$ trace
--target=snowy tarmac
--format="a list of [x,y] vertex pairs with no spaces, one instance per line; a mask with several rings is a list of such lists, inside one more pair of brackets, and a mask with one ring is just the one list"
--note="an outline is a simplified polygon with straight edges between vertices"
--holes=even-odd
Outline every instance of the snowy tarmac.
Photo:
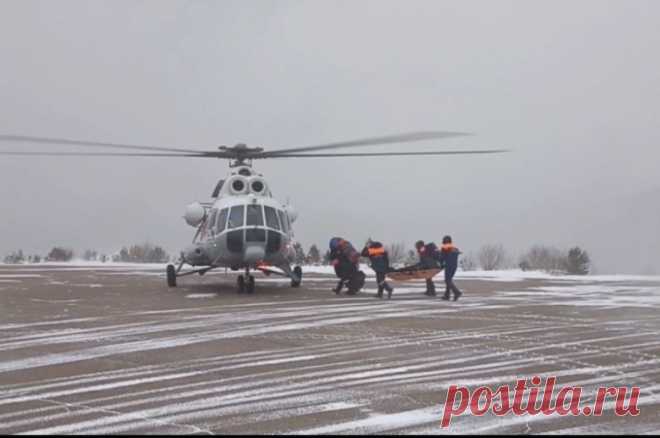
[[[283,278],[258,275],[255,295],[237,295],[234,274],[219,273],[181,278],[177,289],[166,288],[162,266],[126,265],[0,265],[0,433],[64,434],[169,433],[419,433],[660,433],[660,279],[656,277],[563,277],[502,273],[462,273],[457,283],[466,293],[457,303],[424,297],[424,283],[398,283],[392,301],[374,299],[374,279],[370,277],[364,291],[354,297],[331,293],[334,281],[325,268],[306,270],[302,289],[291,289]],[[640,386],[640,416],[616,417],[608,404],[602,417],[482,416],[460,415],[447,430],[439,427],[448,385],[497,387],[536,375],[557,376],[559,384],[581,386],[590,398],[599,386]]]

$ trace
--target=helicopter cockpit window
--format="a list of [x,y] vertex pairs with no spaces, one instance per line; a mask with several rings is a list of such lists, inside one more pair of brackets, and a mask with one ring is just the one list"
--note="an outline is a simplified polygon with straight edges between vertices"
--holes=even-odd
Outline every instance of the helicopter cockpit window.
[[244,207],[245,206],[241,205],[231,207],[228,224],[227,228],[235,228],[240,227],[244,225]]
[[268,227],[280,230],[280,228],[276,211],[274,208],[268,206],[264,206],[266,219],[266,224]]
[[282,230],[286,233],[290,232],[289,231],[289,226],[287,221],[286,220],[286,215],[283,211],[279,210],[278,209],[278,213],[282,226]]
[[226,226],[228,212],[228,208],[223,208],[225,209],[220,210],[219,214],[217,218],[217,233],[220,233],[224,231]]
[[264,222],[262,210],[261,205],[257,205],[251,204],[253,205],[247,205],[247,226],[263,226]]

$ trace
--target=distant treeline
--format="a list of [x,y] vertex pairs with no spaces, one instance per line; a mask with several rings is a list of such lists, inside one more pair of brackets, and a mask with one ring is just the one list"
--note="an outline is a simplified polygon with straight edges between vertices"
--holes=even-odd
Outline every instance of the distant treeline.
[[[519,257],[517,261],[510,257],[502,244],[489,244],[481,247],[476,253],[469,252],[461,254],[460,265],[464,271],[509,269],[517,267],[525,271],[536,270],[559,274],[586,275],[591,271],[591,261],[589,253],[577,246],[564,251],[552,246],[535,245]],[[124,247],[117,253],[109,256],[90,249],[83,252],[82,259],[87,261],[139,263],[165,263],[172,260],[169,254],[160,246],[149,243],[143,243]],[[56,246],[44,257],[37,255],[25,255],[21,249],[4,256],[4,262],[8,264],[27,263],[38,263],[44,261],[68,262],[74,258],[74,251],[68,248]],[[306,253],[300,243],[294,243],[296,265],[327,265],[331,263],[329,250],[322,253],[318,246],[314,243]],[[415,250],[407,249],[403,242],[386,245],[391,264],[396,266],[416,264],[418,258]]]
[[[161,246],[152,244],[148,243],[137,244],[122,247],[119,252],[112,255],[102,254],[95,250],[88,249],[83,252],[81,258],[86,261],[141,263],[165,263],[170,261],[170,256]],[[72,249],[60,246],[56,246],[50,250],[47,256],[33,255],[25,255],[22,250],[15,251],[9,254],[4,257],[4,263],[11,264],[50,262],[67,262],[74,259],[75,253]]]
[[[470,252],[461,254],[460,261],[461,268],[466,271],[471,271],[480,269],[489,271],[503,269],[519,268],[525,271],[530,270],[536,270],[559,274],[586,275],[591,271],[591,261],[588,252],[577,246],[564,251],[552,246],[535,245],[519,257],[517,261],[510,257],[502,244],[488,244],[481,247],[475,254]],[[313,243],[306,254],[301,244],[297,243],[293,245],[296,252],[295,263],[302,265],[327,265],[331,263],[329,250],[322,254],[317,245]],[[396,266],[416,264],[418,260],[416,251],[412,249],[406,249],[405,243],[397,242],[386,246],[391,264]],[[362,249],[355,247],[358,251]]]

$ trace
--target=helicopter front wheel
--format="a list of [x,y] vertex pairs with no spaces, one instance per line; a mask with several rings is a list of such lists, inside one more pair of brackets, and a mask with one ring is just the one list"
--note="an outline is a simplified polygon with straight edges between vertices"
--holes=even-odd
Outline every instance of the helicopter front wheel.
[[297,288],[300,287],[302,281],[302,277],[303,273],[302,274],[302,269],[300,266],[296,266],[293,270],[294,275],[299,279],[297,280],[292,279],[291,282],[291,287]]
[[247,293],[251,294],[254,293],[255,289],[255,277],[251,275],[248,275],[246,285],[246,289]]
[[167,282],[168,287],[172,287],[170,288],[176,287],[176,273],[175,268],[172,264],[168,264],[166,269],[167,281]]

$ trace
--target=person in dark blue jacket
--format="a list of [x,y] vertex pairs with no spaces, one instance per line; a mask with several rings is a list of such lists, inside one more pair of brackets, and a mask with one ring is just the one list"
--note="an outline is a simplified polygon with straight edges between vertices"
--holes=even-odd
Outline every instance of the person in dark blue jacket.
[[453,279],[458,266],[458,258],[460,253],[459,249],[453,245],[451,236],[445,236],[443,239],[442,246],[440,252],[440,261],[441,265],[444,269],[446,287],[446,291],[442,299],[445,300],[450,300],[450,291],[454,293],[454,302],[463,294],[456,286]]
[[371,264],[371,268],[375,271],[378,288],[377,297],[382,299],[383,295],[383,290],[387,290],[388,294],[388,298],[389,300],[394,289],[386,282],[386,274],[390,269],[388,253],[382,243],[369,239],[361,253],[362,257],[369,257]]
[[[436,245],[431,242],[426,245],[424,241],[418,240],[415,245],[419,258],[419,262],[417,266],[422,269],[428,269],[439,268],[441,265],[439,261],[440,259],[440,253]],[[436,292],[435,285],[432,278],[426,278],[426,290],[424,294],[428,296],[436,296]]]

